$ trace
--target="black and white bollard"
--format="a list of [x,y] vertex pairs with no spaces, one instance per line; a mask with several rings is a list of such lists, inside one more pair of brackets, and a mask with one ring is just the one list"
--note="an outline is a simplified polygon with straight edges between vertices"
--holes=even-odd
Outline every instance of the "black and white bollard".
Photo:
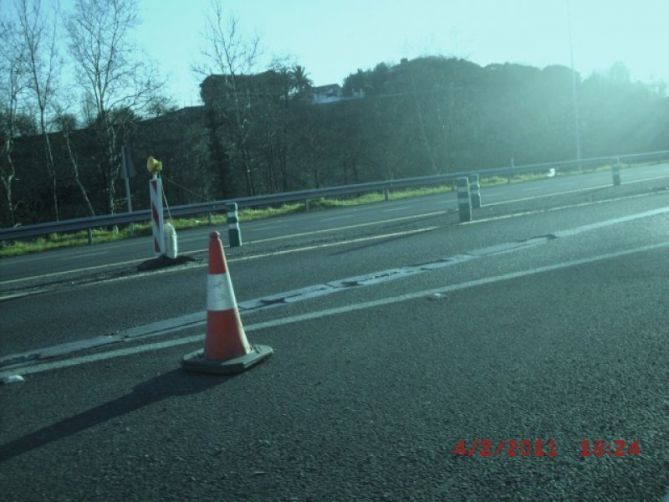
[[477,209],[481,208],[480,178],[478,174],[469,175],[469,181],[471,197],[471,204],[473,209]]
[[620,170],[620,160],[618,157],[617,162],[617,163],[612,165],[612,169],[613,185],[618,187],[621,183]]
[[472,208],[468,177],[461,177],[457,179],[457,193],[460,222],[468,222],[472,220]]
[[165,256],[173,260],[177,258],[178,254],[178,240],[176,231],[174,227],[170,222],[164,223],[165,250]]
[[238,247],[242,245],[242,241],[241,232],[239,224],[238,211],[238,203],[231,203],[227,205],[227,217],[228,231],[229,243],[230,247]]

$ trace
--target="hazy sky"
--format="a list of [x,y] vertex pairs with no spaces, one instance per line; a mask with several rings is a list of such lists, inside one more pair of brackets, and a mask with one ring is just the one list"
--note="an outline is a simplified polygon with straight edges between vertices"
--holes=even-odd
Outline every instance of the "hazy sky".
[[[289,56],[304,67],[316,85],[339,83],[358,68],[368,69],[380,62],[398,62],[402,58],[437,54],[462,57],[482,65],[497,62],[513,62],[543,67],[550,64],[569,65],[568,0],[222,0],[226,11],[237,16],[244,34],[259,36],[267,62],[274,56]],[[669,0],[571,0],[575,67],[585,77],[594,71],[605,71],[616,61],[625,62],[635,80],[651,81],[660,79],[669,82]],[[139,0],[143,25],[137,39],[148,55],[157,61],[168,78],[168,92],[181,105],[198,104],[198,82],[189,68],[199,55],[208,0]],[[65,11],[72,6],[72,0],[60,0]]]

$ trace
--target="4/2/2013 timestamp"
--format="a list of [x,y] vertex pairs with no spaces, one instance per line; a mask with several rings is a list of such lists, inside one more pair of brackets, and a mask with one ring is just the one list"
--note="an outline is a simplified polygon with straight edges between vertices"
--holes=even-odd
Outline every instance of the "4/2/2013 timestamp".
[[[483,457],[495,457],[499,456],[516,457],[544,457],[553,458],[558,455],[558,448],[556,439],[537,439],[533,440],[527,439],[508,439],[496,441],[489,439],[474,439],[469,443],[463,439],[458,441],[451,452],[455,455],[472,457],[476,455]],[[620,439],[610,440],[597,439],[593,441],[589,439],[583,439],[580,443],[580,449],[579,453],[581,457],[596,457],[600,458],[605,456],[618,457],[624,457],[630,455],[640,455],[640,446],[638,441],[629,442]]]

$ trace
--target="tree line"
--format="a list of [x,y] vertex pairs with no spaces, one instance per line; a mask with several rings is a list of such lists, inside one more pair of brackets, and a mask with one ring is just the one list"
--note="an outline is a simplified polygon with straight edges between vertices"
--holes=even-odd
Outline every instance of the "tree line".
[[[204,62],[194,68],[202,77],[200,88],[203,105],[177,110],[160,93],[160,86],[138,67],[134,48],[126,41],[129,31],[137,26],[136,5],[131,1],[78,0],[65,22],[71,57],[77,64],[84,105],[83,121],[57,90],[56,60],[53,28],[34,9],[38,1],[18,0],[15,7],[24,15],[15,26],[3,23],[3,37],[13,42],[2,49],[4,72],[1,124],[2,158],[0,162],[5,201],[0,221],[3,226],[125,210],[125,194],[121,188],[121,145],[128,145],[134,164],[141,167],[148,154],[165,161],[165,188],[170,205],[182,203],[507,165],[513,157],[517,164],[574,159],[577,128],[583,157],[669,149],[669,100],[664,86],[633,82],[624,65],[616,64],[606,73],[583,78],[566,67],[554,65],[542,69],[514,64],[492,64],[484,67],[460,58],[422,57],[353,72],[344,79],[341,98],[328,104],[314,104],[314,88],[306,68],[289,60],[274,60],[269,67],[258,71],[258,40],[243,38],[236,19],[227,17],[218,3],[206,22]],[[133,207],[147,207],[147,172],[140,168],[132,183]],[[117,43],[113,53],[103,51]]]

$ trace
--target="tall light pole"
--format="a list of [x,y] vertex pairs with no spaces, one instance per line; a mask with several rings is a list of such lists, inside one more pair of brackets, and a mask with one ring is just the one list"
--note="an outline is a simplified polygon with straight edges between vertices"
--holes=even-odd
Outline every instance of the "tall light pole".
[[571,4],[570,0],[566,0],[569,38],[570,59],[572,78],[572,95],[573,115],[575,140],[576,156],[576,160],[581,160],[581,149],[580,126],[578,99],[576,75],[574,64],[573,37],[572,36],[571,9]]

